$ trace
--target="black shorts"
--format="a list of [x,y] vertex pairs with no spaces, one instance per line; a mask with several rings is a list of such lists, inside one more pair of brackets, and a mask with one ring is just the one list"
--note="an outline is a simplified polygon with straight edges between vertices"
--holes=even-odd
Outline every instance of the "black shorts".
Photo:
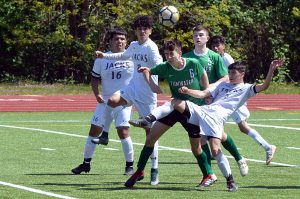
[[176,110],[174,110],[168,115],[158,120],[159,122],[171,127],[175,124],[175,123],[180,122],[183,128],[187,131],[190,138],[200,138],[200,130],[199,126],[191,124],[187,122],[188,120],[188,116],[184,116],[186,115],[179,112]]

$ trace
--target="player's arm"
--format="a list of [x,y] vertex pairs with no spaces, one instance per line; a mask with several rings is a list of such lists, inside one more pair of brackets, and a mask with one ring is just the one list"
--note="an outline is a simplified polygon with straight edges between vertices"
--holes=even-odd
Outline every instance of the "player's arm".
[[282,60],[273,60],[270,65],[269,70],[267,76],[265,80],[262,84],[259,84],[255,85],[255,91],[258,93],[262,91],[267,89],[269,86],[272,80],[274,73],[275,70],[279,67],[283,65],[284,61]]
[[128,49],[127,48],[124,52],[116,53],[110,53],[112,54],[105,53],[101,51],[95,51],[95,54],[97,58],[103,58],[111,60],[126,60],[130,58],[132,53],[133,47],[129,46]]
[[204,71],[204,72],[200,79],[200,85],[205,89],[207,89],[209,86],[209,82],[208,77],[206,71]]
[[160,94],[162,93],[162,91],[159,86],[155,84],[150,76],[151,76],[151,73],[150,68],[146,67],[140,67],[138,70],[138,72],[144,73],[143,74],[146,81],[150,87],[152,91],[152,92]]
[[103,103],[104,101],[101,95],[100,95],[98,86],[99,84],[99,78],[94,77],[92,76],[91,80],[91,84],[92,90],[95,96],[98,103]]
[[179,93],[187,94],[193,97],[197,98],[201,98],[201,99],[211,96],[211,95],[210,91],[206,89],[207,90],[202,90],[204,91],[190,89],[184,86],[178,89]]

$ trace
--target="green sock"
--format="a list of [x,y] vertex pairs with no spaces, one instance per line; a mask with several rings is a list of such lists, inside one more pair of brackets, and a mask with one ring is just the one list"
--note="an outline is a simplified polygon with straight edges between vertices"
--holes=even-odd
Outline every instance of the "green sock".
[[208,144],[207,143],[201,146],[201,147],[203,151],[203,153],[204,151],[207,157],[207,161],[210,166],[211,164],[211,152]]
[[211,168],[211,164],[210,166],[207,161],[207,157],[205,153],[206,152],[201,151],[203,152],[199,155],[194,157],[198,160],[197,161],[199,166],[204,176],[208,176],[206,175],[211,174],[213,173]]
[[227,139],[223,142],[222,143],[223,147],[228,151],[229,151],[231,155],[235,158],[236,161],[238,161],[242,159],[242,157],[239,152],[232,138],[230,137],[232,136],[227,135]]
[[142,172],[144,169],[151,154],[152,154],[154,147],[147,147],[145,144],[142,150],[138,161],[137,168],[137,172]]

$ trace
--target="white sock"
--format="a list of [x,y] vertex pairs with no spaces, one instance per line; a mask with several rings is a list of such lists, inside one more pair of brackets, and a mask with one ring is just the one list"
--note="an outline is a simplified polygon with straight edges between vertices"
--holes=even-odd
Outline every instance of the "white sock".
[[167,102],[161,106],[158,107],[152,110],[151,113],[157,120],[166,116],[171,113],[174,109],[174,108],[171,103],[172,102]]
[[270,149],[270,144],[265,140],[263,138],[255,129],[251,129],[248,133],[249,136],[254,140],[267,151],[268,150]]
[[157,169],[158,167],[158,141],[156,141],[155,145],[154,143],[154,148],[152,153],[150,157],[152,161],[152,166],[151,168]]
[[124,139],[121,139],[121,141],[122,147],[126,162],[133,162],[134,158],[134,155],[133,144],[130,136]]
[[96,138],[98,137],[94,137],[88,136],[86,140],[86,142],[84,150],[84,159],[91,158],[92,158],[93,155],[96,147],[96,144],[92,143],[91,140],[95,138]]
[[231,176],[231,170],[228,160],[224,154],[223,154],[221,150],[216,157],[217,162],[218,166],[222,173],[225,178],[227,178],[230,174]]

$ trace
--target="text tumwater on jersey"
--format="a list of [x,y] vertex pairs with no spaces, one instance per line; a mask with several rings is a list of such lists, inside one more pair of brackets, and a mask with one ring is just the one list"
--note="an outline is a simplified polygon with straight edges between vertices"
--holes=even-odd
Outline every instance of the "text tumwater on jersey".
[[179,87],[184,86],[188,86],[192,84],[193,83],[193,79],[188,79],[190,80],[175,81],[170,81],[170,85],[172,86]]
[[130,62],[126,61],[122,62],[120,60],[119,62],[107,63],[105,70],[111,69],[112,68],[116,69],[121,68],[130,68]]

